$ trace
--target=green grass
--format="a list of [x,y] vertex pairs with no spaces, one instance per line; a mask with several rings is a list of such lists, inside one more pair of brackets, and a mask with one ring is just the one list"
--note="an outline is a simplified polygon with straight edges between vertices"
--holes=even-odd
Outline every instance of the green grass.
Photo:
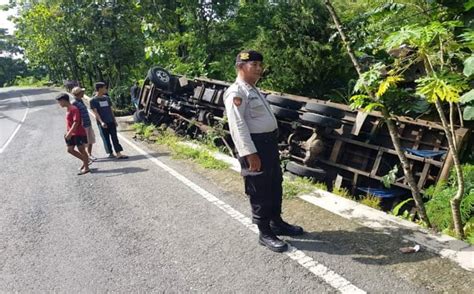
[[356,198],[352,195],[351,194],[348,189],[342,187],[340,188],[333,188],[332,193],[342,197],[345,198],[353,200]]
[[152,125],[147,125],[143,130],[143,135],[146,139],[150,139],[150,138],[153,134],[156,129],[156,127],[155,126],[151,124]]
[[137,135],[143,135],[145,127],[146,127],[146,124],[142,123],[135,123],[131,126],[134,131]]
[[173,158],[182,159],[190,159],[207,169],[213,169],[220,170],[229,168],[229,165],[226,163],[213,157],[209,151],[196,149],[186,145],[176,144],[172,150],[173,154]]
[[155,142],[157,143],[155,144],[163,145],[172,148],[177,145],[180,140],[180,138],[173,134],[167,131],[161,131]]
[[381,199],[375,196],[369,194],[361,198],[360,203],[373,208],[376,209],[381,210],[380,203],[381,205]]
[[283,197],[286,199],[290,199],[300,195],[310,193],[316,189],[319,189],[327,191],[327,186],[323,183],[313,183],[311,179],[301,177],[297,177],[291,178],[285,177],[283,181]]
[[156,140],[156,144],[163,145],[169,147],[171,151],[173,158],[178,159],[189,159],[195,162],[201,166],[207,169],[223,170],[229,168],[229,165],[226,163],[213,157],[210,151],[206,150],[207,146],[202,146],[202,144],[196,143],[203,148],[195,148],[182,144],[182,140],[177,136],[167,131],[161,131]]

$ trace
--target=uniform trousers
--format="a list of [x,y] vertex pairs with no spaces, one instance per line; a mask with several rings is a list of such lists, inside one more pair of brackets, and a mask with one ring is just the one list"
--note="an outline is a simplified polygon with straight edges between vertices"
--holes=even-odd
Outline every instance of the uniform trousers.
[[279,219],[281,214],[282,196],[282,184],[283,178],[279,160],[278,141],[278,130],[272,132],[257,134],[251,134],[252,140],[256,148],[262,164],[261,169],[261,173],[248,173],[249,166],[245,157],[238,158],[241,166],[245,184],[245,193],[249,196],[252,212],[252,217],[253,223],[258,225],[267,223],[271,220]]

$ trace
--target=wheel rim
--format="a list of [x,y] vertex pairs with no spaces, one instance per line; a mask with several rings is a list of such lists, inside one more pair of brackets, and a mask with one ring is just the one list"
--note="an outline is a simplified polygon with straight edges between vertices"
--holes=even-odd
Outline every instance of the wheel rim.
[[165,83],[168,83],[170,81],[170,77],[169,76],[166,72],[160,70],[155,72],[155,76],[161,81]]

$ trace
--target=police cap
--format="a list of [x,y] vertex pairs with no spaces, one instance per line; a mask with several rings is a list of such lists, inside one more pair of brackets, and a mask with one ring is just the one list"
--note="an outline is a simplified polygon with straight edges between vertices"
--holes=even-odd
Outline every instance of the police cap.
[[242,63],[245,62],[258,61],[263,62],[263,55],[260,53],[256,51],[252,50],[244,50],[237,55],[236,60],[236,64]]

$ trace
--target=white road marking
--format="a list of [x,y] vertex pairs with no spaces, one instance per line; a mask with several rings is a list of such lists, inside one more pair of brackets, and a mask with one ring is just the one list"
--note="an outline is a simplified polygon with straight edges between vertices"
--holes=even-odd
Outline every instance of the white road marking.
[[[252,223],[251,219],[247,217],[209,192],[199,186],[175,170],[151,155],[131,141],[126,138],[122,135],[118,134],[119,137],[138,152],[147,158],[155,164],[176,178],[194,191],[226,213],[231,217],[236,220],[255,233],[258,233],[258,228]],[[297,262],[315,276],[323,280],[335,289],[341,293],[357,293],[366,293],[365,291],[357,287],[340,275],[331,270],[324,265],[319,263],[312,258],[308,256],[302,251],[291,245],[289,249],[285,254],[293,260]]]
[[4,152],[8,145],[10,144],[14,137],[16,135],[20,128],[23,124],[26,119],[29,109],[29,101],[27,96],[23,96],[21,97],[25,97],[27,103],[27,107],[25,111],[24,115],[21,121],[20,121],[12,134],[6,142],[0,149],[0,154]]

